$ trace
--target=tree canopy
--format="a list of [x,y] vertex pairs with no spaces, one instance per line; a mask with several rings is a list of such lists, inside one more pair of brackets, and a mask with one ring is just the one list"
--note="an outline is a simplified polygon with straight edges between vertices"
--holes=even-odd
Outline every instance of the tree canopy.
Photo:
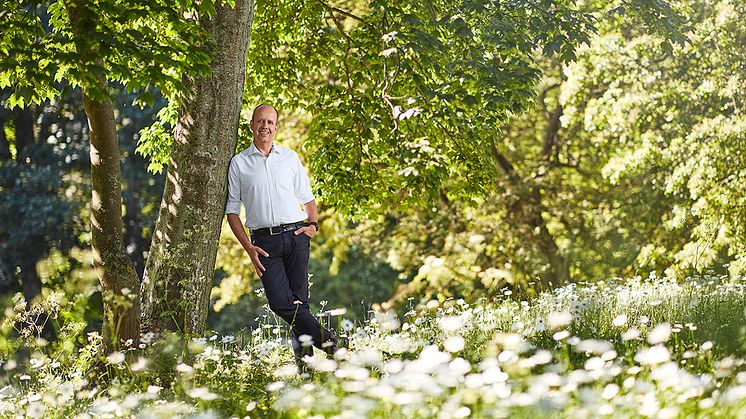
[[[262,1],[257,2],[254,30],[246,64],[248,86],[243,92],[244,111],[267,100],[280,108],[281,121],[299,125],[298,144],[315,177],[315,191],[333,218],[342,213],[367,232],[352,240],[354,249],[375,249],[407,279],[446,293],[494,293],[507,284],[535,282],[545,285],[675,265],[682,270],[715,265],[737,254],[745,231],[740,220],[742,175],[728,171],[740,153],[743,57],[734,51],[743,39],[741,5],[638,0],[588,1],[431,1],[408,3],[381,1]],[[5,103],[11,107],[38,103],[79,85],[97,101],[119,90],[133,92],[135,104],[151,104],[158,91],[169,99],[153,125],[142,131],[138,151],[149,158],[152,172],[173,166],[174,128],[189,126],[183,95],[193,94],[191,81],[208,75],[215,56],[204,25],[215,12],[213,2],[102,1],[94,2],[59,1],[42,3],[4,2],[0,30],[0,85],[13,90]],[[341,238],[329,237],[335,256],[342,259]],[[246,117],[239,124],[239,145],[247,141]],[[210,147],[185,146],[179,159]],[[702,139],[713,137],[719,141],[708,145]],[[454,284],[453,271],[463,280]]]
[[574,59],[576,47],[588,42],[605,13],[619,13],[627,7],[625,17],[651,23],[650,30],[663,30],[672,43],[683,39],[674,28],[680,17],[665,2],[599,2],[581,6],[572,1],[480,2],[444,2],[432,1],[403,4],[383,1],[335,6],[319,0],[301,5],[294,2],[270,2],[258,5],[256,38],[261,40],[250,50],[249,71],[255,77],[258,96],[279,100],[280,106],[305,108],[312,117],[307,137],[312,167],[318,181],[317,190],[324,202],[352,215],[384,212],[403,203],[432,201],[444,193],[457,198],[480,197],[494,188],[495,173],[509,144],[503,141],[499,128],[509,117],[520,113],[533,101],[535,86],[541,75],[536,53],[553,56],[564,63]]
[[[157,87],[167,94],[174,94],[184,88],[182,77],[185,73],[204,74],[209,71],[209,50],[205,47],[204,33],[195,20],[201,14],[208,16],[214,9],[212,0],[196,3],[185,1],[174,2],[146,0],[124,1],[113,0],[89,2],[63,1],[24,2],[13,0],[2,0],[0,26],[0,87],[13,86],[13,92],[5,103],[11,107],[39,103],[57,96],[65,86],[85,86],[94,97],[109,96],[110,90],[98,88],[98,77],[104,77],[109,81],[121,83],[127,91],[139,93],[137,100],[151,105],[154,99],[150,87]],[[65,8],[78,8],[79,28],[75,30]],[[81,54],[80,51],[95,51],[95,54]]]

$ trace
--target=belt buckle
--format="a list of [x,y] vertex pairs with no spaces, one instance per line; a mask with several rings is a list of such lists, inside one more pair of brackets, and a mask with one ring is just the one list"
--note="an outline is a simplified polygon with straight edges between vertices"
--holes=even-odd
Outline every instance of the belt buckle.
[[279,226],[275,226],[279,229],[278,230],[276,233],[275,230],[273,230],[275,227],[270,226],[269,228],[269,232],[271,236],[278,235],[282,233],[283,231],[283,226],[281,225]]

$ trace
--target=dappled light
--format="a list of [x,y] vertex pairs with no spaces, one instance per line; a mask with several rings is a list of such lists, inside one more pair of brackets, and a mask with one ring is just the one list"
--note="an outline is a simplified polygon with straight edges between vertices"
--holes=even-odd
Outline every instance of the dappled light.
[[549,0],[308,1],[205,0],[193,2],[99,0],[95,2],[5,2],[0,16],[0,147],[0,417],[387,418],[577,417],[716,418],[746,417],[746,119],[746,2],[731,0]]

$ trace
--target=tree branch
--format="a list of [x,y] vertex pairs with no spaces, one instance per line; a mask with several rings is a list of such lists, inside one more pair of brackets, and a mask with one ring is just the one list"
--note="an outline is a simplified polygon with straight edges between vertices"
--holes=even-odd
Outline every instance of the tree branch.
[[[338,20],[334,13],[332,13],[330,18],[337,29],[340,33],[348,42],[348,44],[354,44],[358,48],[359,48],[367,54],[370,54],[368,50],[367,50],[352,38],[344,29],[341,24]],[[349,54],[350,49],[348,46],[347,53],[345,59],[347,58],[347,54]],[[323,2],[319,2],[323,5],[326,6]]]
[[546,114],[546,106],[544,102],[546,96],[550,91],[560,87],[560,83],[558,82],[559,83],[554,83],[544,88],[539,94],[537,101],[545,112]]
[[328,10],[334,13],[338,13],[357,21],[363,24],[368,28],[375,32],[376,34],[380,35],[380,33],[372,24],[368,22],[364,19],[358,16],[346,11],[330,5],[321,0],[317,0],[319,4],[320,4]]
[[517,186],[521,181],[515,173],[515,168],[502,153],[500,153],[494,141],[492,141],[490,145],[490,150],[493,158],[499,168],[503,171],[514,186]]
[[556,141],[558,138],[557,134],[561,126],[560,122],[560,118],[562,114],[562,107],[558,104],[554,111],[550,112],[548,124],[544,137],[542,153],[542,160],[550,160],[552,152],[556,145]]
[[566,163],[564,163],[557,161],[552,161],[550,164],[551,167],[559,167],[573,169],[583,176],[590,176],[590,174],[584,170],[579,167],[579,165],[575,165]]

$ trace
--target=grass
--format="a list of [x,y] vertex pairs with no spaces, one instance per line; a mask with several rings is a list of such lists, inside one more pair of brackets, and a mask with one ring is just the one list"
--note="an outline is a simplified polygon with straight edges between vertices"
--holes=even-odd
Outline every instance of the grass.
[[423,302],[405,313],[376,312],[362,325],[346,323],[352,346],[328,359],[320,352],[307,360],[314,374],[299,378],[286,341],[285,328],[267,324],[246,336],[229,336],[184,340],[177,336],[147,336],[144,344],[99,360],[104,368],[94,369],[79,360],[96,351],[99,337],[91,335],[88,346],[77,349],[77,357],[67,359],[48,348],[26,348],[31,355],[27,361],[4,359],[0,393],[0,415],[11,417],[21,413],[31,417],[174,417],[495,417],[591,417],[611,415],[625,417],[737,417],[746,415],[746,372],[744,368],[744,316],[746,283],[743,278],[701,277],[679,282],[653,277],[564,286],[530,301],[515,300],[513,294],[498,302],[453,300]]

